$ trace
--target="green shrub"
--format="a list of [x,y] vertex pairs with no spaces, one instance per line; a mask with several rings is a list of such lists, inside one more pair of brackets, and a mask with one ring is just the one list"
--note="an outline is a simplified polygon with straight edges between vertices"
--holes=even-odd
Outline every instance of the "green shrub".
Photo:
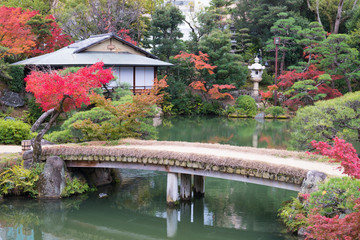
[[78,135],[74,135],[70,129],[64,129],[66,130],[55,131],[45,135],[44,138],[46,140],[56,143],[61,143],[78,142],[75,140],[79,138],[76,137],[80,137]]
[[267,86],[275,84],[274,83],[274,76],[273,76],[267,72],[266,68],[263,72],[262,76],[262,80],[259,84],[263,86]]
[[230,105],[229,105],[226,107],[228,108],[223,111],[224,115],[228,115],[232,113],[235,113],[236,111],[235,107]]
[[248,116],[255,116],[257,113],[257,106],[255,100],[250,96],[246,95],[242,95],[236,99],[235,106],[240,112]]
[[300,217],[306,215],[306,211],[305,207],[306,203],[303,198],[299,197],[296,198],[292,198],[292,200],[285,202],[279,210],[279,214],[278,215],[281,221],[285,224],[288,231],[291,232],[296,232],[302,227],[307,226],[305,219],[305,218]]
[[350,142],[356,142],[357,139],[360,139],[360,91],[357,92],[349,93],[343,96],[334,99],[316,102],[313,106],[308,106],[298,110],[295,117],[291,120],[291,143],[294,148],[303,150],[311,148],[310,143],[312,140],[321,141],[328,141],[336,136]]
[[129,90],[131,86],[126,84],[127,83],[123,83],[121,87],[116,88],[111,94],[111,99],[114,101],[120,100],[122,98],[126,96],[130,96],[132,100],[133,93]]
[[9,71],[8,71],[11,78],[6,81],[7,84],[9,89],[12,91],[16,92],[20,92],[24,91],[25,84],[24,81],[24,76],[25,78],[24,71],[24,66],[22,65],[12,65],[10,66],[9,67]]
[[31,97],[28,101],[28,114],[26,118],[26,121],[31,124],[34,124],[39,117],[43,114],[43,111],[39,104],[37,104],[34,97]]
[[127,103],[131,103],[133,100],[133,95],[131,94],[129,95],[125,95],[118,99],[119,100],[113,101],[113,105],[116,106]]
[[308,209],[312,209],[316,208],[322,216],[330,217],[334,217],[336,215],[346,214],[349,210],[351,213],[354,209],[355,204],[355,200],[360,197],[360,181],[349,177],[344,177],[342,178],[331,178],[328,182],[323,184],[319,186],[319,190],[311,194],[309,201]]
[[79,180],[79,179],[75,177],[71,177],[68,173],[66,173],[65,178],[65,187],[62,192],[61,195],[63,197],[68,197],[75,194],[79,194],[90,191],[91,190],[89,186],[85,181]]
[[75,73],[80,69],[83,67],[68,67],[59,71],[62,76],[65,76],[69,74],[70,73]]
[[276,118],[277,117],[280,115],[281,115],[285,114],[285,110],[282,107],[278,106],[274,106],[267,108],[265,111],[266,114],[270,114],[272,116]]
[[148,121],[145,122],[143,121],[140,122],[139,132],[141,140],[142,139],[148,140],[153,139],[157,139],[157,131],[155,127],[152,124],[152,119],[148,119],[151,121],[151,123],[148,123]]
[[14,195],[20,195],[29,194],[34,197],[38,194],[37,187],[37,183],[40,175],[43,170],[45,164],[36,164],[30,169],[25,169],[22,161],[21,164],[12,166],[11,168],[5,171],[0,174],[0,195],[5,195],[9,194]]
[[86,111],[76,112],[62,124],[60,131],[55,131],[45,136],[45,140],[46,139],[52,142],[60,143],[73,142],[78,142],[83,141],[84,137],[83,133],[79,130],[73,127],[73,124],[78,121],[83,120],[89,119],[95,123],[99,123],[110,119],[114,116],[111,113],[101,108],[95,107],[90,110]]
[[22,140],[25,140],[30,138],[31,137],[30,130],[31,126],[30,125],[18,120],[14,121],[12,120],[8,120],[0,119],[0,143],[5,144],[20,144]]
[[279,209],[279,213],[278,215],[289,231],[296,232],[302,227],[307,227],[308,223],[307,219],[310,213],[311,215],[319,213],[320,215],[332,218],[337,215],[341,218],[350,213],[354,212],[355,202],[360,196],[360,180],[348,177],[344,177],[342,178],[332,178],[327,182],[319,185],[319,190],[310,194],[299,194],[297,198],[293,198],[292,200],[287,202]]

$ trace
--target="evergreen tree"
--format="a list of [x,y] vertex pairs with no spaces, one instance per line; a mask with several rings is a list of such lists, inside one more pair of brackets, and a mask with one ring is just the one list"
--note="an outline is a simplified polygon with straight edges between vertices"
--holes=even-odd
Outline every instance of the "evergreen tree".
[[223,31],[216,29],[209,34],[205,36],[200,40],[199,45],[200,50],[205,53],[209,54],[209,64],[218,67],[213,70],[215,74],[208,75],[206,81],[210,84],[232,84],[238,87],[244,85],[248,72],[247,68],[242,65],[242,59],[240,55],[231,54],[231,44],[230,33],[227,31]]
[[252,36],[253,43],[258,45],[255,49],[261,48],[263,44],[271,35],[270,28],[279,18],[278,14],[283,12],[287,13],[295,19],[297,24],[301,26],[307,25],[307,19],[312,15],[307,6],[306,1],[300,0],[238,0],[236,7],[233,12],[234,23],[237,31],[244,28],[248,28],[250,36]]
[[[279,13],[278,15],[281,19],[277,20],[271,28],[271,32],[274,37],[280,37],[281,39],[279,47],[279,56],[281,60],[280,65],[280,72],[282,73],[285,68],[285,62],[289,63],[293,62],[297,62],[302,53],[302,49],[296,42],[299,37],[298,33],[302,28],[296,24],[295,18],[289,17],[287,13]],[[266,50],[270,52],[275,52],[275,47],[273,37],[267,41]]]
[[324,40],[325,40],[326,36],[326,33],[321,25],[317,22],[313,22],[309,24],[309,27],[301,30],[298,33],[301,38],[296,42],[304,47],[304,53],[305,53],[308,60],[305,66],[306,66],[304,70],[307,70],[310,65],[318,62],[315,58],[314,53],[316,47],[318,47],[319,43]]
[[[328,38],[321,42],[315,50],[318,55],[319,53],[320,66],[323,70],[332,75],[341,75],[345,81],[348,93],[353,91],[352,84],[353,80],[360,80],[360,69],[359,52],[355,49],[350,47],[346,42],[350,39],[349,35],[343,34],[330,34]],[[342,89],[343,92],[347,90]],[[338,83],[341,84],[341,81]]]
[[169,4],[160,8],[156,9],[152,17],[150,32],[150,44],[152,47],[152,52],[156,55],[162,60],[169,61],[170,57],[176,55],[181,49],[182,51],[184,46],[180,39],[183,35],[180,30],[179,25],[184,21],[184,17],[180,10],[176,7]]

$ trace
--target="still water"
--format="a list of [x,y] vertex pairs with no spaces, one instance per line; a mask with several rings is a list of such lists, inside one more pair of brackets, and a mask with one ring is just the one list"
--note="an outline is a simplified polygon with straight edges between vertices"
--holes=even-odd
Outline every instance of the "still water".
[[[291,239],[291,236],[281,233],[283,229],[277,218],[277,211],[282,202],[294,197],[298,193],[291,191],[246,183],[210,178],[206,178],[205,192],[205,199],[195,199],[190,203],[181,203],[177,209],[166,209],[166,174],[159,172],[128,170],[121,170],[123,178],[119,184],[99,188],[97,192],[61,200],[36,200],[13,198],[8,198],[0,201],[0,239],[105,239],[184,239],[188,240],[215,239],[249,239],[268,240]],[[186,121],[175,119],[175,121],[164,121],[159,130],[159,140],[173,140],[207,142],[218,142],[230,144],[238,143],[251,146],[255,144],[259,147],[271,147],[283,148],[286,146],[281,139],[287,139],[279,133],[280,126],[286,129],[286,122],[278,123],[271,122],[271,126],[259,125],[255,122],[246,121],[242,123],[218,119],[203,120],[204,127],[198,119]],[[99,193],[106,193],[109,197],[99,198]],[[227,130],[220,128],[219,124],[227,126]],[[194,131],[184,129],[190,126]],[[208,131],[209,126],[213,131]]]
[[248,146],[264,148],[269,148],[286,149],[288,146],[290,138],[289,127],[289,120],[267,120],[259,121],[252,119],[235,119],[215,117],[188,117],[186,118],[167,118],[163,119],[162,123],[158,128],[158,140],[181,141],[193,142],[216,143],[226,144],[238,146]]

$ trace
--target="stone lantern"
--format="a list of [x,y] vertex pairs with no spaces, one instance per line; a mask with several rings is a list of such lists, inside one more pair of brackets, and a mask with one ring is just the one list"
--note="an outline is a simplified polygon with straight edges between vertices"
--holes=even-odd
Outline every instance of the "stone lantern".
[[262,79],[263,70],[265,69],[265,66],[263,66],[260,64],[259,63],[259,59],[257,56],[255,59],[255,63],[250,66],[247,67],[251,70],[251,79],[254,83],[253,94],[254,97],[258,97],[259,95],[259,83]]

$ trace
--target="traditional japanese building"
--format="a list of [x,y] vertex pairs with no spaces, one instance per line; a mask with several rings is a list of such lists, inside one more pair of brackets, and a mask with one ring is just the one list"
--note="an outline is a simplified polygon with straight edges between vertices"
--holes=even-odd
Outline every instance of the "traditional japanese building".
[[173,64],[159,60],[158,57],[126,41],[111,32],[107,34],[95,35],[85,40],[77,42],[53,52],[14,63],[13,65],[39,66],[50,67],[56,69],[67,67],[71,67],[88,66],[100,61],[104,62],[104,66],[112,69],[116,80],[109,83],[110,88],[122,83],[128,83],[134,93],[144,89],[149,89],[153,85],[153,81],[157,76],[157,67],[169,67]]

